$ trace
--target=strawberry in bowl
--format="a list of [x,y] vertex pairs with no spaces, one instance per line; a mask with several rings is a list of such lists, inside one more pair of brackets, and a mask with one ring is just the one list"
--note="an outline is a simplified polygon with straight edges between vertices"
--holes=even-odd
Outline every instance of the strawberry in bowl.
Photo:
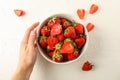
[[86,29],[83,24],[73,21],[70,16],[61,14],[57,14],[57,15],[50,16],[49,18],[45,19],[41,25],[40,26],[37,32],[37,43],[38,49],[42,56],[47,60],[53,63],[58,64],[64,64],[73,62],[80,58],[80,57],[83,53],[87,47],[88,41],[88,34]]

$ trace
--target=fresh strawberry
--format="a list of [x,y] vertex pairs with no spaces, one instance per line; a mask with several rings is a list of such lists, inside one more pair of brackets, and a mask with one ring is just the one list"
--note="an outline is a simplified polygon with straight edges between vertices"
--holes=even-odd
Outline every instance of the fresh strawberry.
[[58,39],[55,37],[48,37],[47,40],[48,47],[46,47],[50,50],[54,50],[55,49],[55,45],[58,43]]
[[60,50],[61,53],[64,54],[69,54],[74,52],[74,46],[69,42],[64,42]]
[[24,13],[24,11],[19,9],[14,9],[14,13],[19,17],[23,15]]
[[84,33],[84,29],[82,24],[78,23],[76,23],[75,26],[75,30],[77,34],[83,34]]
[[70,53],[72,54],[68,54],[67,58],[68,56],[68,60],[72,60],[77,58],[79,55],[78,53]]
[[50,19],[47,24],[49,28],[52,28],[54,24],[56,24],[61,23],[61,22],[60,18],[56,17],[54,17]]
[[42,48],[46,48],[47,46],[47,37],[45,36],[41,36],[39,40],[39,43]]
[[66,28],[70,26],[70,24],[71,26],[70,21],[66,20],[68,19],[62,18],[61,20],[63,28]]
[[92,69],[93,65],[88,61],[87,61],[83,64],[82,69],[84,71],[88,71]]
[[57,37],[60,42],[64,40],[64,35],[63,34],[59,34],[58,36],[57,34]]
[[89,32],[94,29],[95,25],[94,27],[94,24],[90,23],[88,23],[86,27],[88,32]]
[[50,30],[47,26],[43,26],[45,27],[42,27],[40,31],[41,35],[45,36],[49,36],[50,34]]
[[86,41],[85,38],[80,36],[79,38],[75,39],[75,43],[77,44],[77,48],[79,49],[84,45]]
[[63,58],[62,54],[58,51],[54,51],[52,58],[52,60],[54,60],[56,62],[60,62],[64,59]]
[[98,5],[94,4],[92,4],[89,11],[90,14],[94,14],[98,9]]
[[84,19],[85,14],[85,10],[83,9],[78,9],[77,12],[77,14],[80,19]]
[[52,58],[54,53],[55,52],[49,52],[48,55],[51,59]]
[[51,36],[55,36],[60,34],[62,31],[62,26],[59,24],[54,24],[52,28],[51,29],[51,33],[50,31]]
[[60,50],[62,46],[63,42],[60,42],[55,45],[55,50]]
[[75,39],[76,37],[76,33],[74,27],[69,27],[67,28],[66,28],[64,32],[64,36],[68,38]]

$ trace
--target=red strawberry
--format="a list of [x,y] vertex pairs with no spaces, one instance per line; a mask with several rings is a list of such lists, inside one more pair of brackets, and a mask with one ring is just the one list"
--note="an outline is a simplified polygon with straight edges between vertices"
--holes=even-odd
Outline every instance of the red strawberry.
[[92,4],[89,11],[90,14],[94,14],[98,9],[98,5],[94,4]]
[[67,19],[63,18],[61,20],[63,28],[66,28],[70,26],[71,25],[69,21]]
[[52,57],[54,53],[55,52],[49,52],[48,55],[51,59]]
[[62,34],[58,35],[57,37],[60,42],[64,40],[64,35]]
[[69,28],[65,29],[64,34],[64,36],[68,38],[75,39],[76,37],[76,33],[74,27],[67,27]]
[[69,42],[64,42],[60,50],[61,53],[64,54],[69,54],[74,52],[74,46]]
[[45,36],[41,36],[39,42],[39,43],[42,48],[46,48],[47,46],[47,37]]
[[78,53],[70,53],[72,54],[68,54],[68,60],[72,60],[77,58],[79,55]]
[[54,51],[54,53],[52,57],[52,61],[53,60],[56,62],[61,62],[63,59],[63,57],[61,53],[57,51]]
[[14,9],[14,13],[19,17],[23,15],[24,13],[24,11],[19,9]]
[[47,40],[48,47],[46,47],[50,50],[54,50],[55,46],[58,42],[58,39],[55,37],[48,37]]
[[49,36],[50,34],[50,30],[47,26],[43,26],[45,27],[42,27],[40,31],[41,35],[45,36]]
[[83,9],[78,9],[77,12],[77,14],[80,19],[84,19],[85,14],[85,10]]
[[88,32],[89,32],[94,29],[95,25],[94,27],[94,24],[90,23],[88,23],[86,27]]
[[51,36],[55,36],[60,34],[62,31],[62,26],[59,24],[54,24],[52,28],[51,29],[51,33],[50,31]]
[[90,62],[87,61],[83,64],[82,69],[83,71],[87,71],[91,70],[93,66]]
[[82,24],[78,23],[76,23],[75,28],[76,33],[79,34],[83,34],[84,33],[84,29]]
[[77,43],[77,48],[79,49],[84,45],[86,40],[85,39],[84,37],[80,37],[76,39],[75,40],[76,45]]
[[60,18],[56,17],[54,17],[50,19],[47,24],[49,28],[52,28],[54,24],[61,23],[61,22]]

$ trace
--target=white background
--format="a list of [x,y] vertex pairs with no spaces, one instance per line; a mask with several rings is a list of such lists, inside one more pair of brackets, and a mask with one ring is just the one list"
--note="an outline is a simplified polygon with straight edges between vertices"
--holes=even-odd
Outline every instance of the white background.
[[[0,0],[0,80],[9,80],[17,65],[19,53],[19,48],[20,42],[23,37],[25,30],[33,23],[37,21],[41,22],[44,18],[53,14],[60,13],[65,13],[73,15],[75,19],[76,18],[79,19],[75,11],[79,8],[84,8],[86,11],[85,19],[83,20],[78,20],[81,22],[85,25],[89,22],[91,22],[95,24],[95,29],[89,33],[89,38],[90,38],[87,50],[86,50],[84,55],[77,61],[71,64],[65,65],[55,65],[51,63],[48,62],[39,55],[33,71],[30,80],[120,80],[120,0]],[[94,67],[91,71],[85,72],[81,70],[81,67],[84,61],[85,61],[88,60],[92,62],[95,66]],[[99,5],[99,10],[93,15],[88,14],[88,10],[89,10],[91,4],[93,4],[94,3],[98,5]],[[15,9],[21,9],[25,11],[27,13],[22,17],[18,17],[14,14],[13,10]]]

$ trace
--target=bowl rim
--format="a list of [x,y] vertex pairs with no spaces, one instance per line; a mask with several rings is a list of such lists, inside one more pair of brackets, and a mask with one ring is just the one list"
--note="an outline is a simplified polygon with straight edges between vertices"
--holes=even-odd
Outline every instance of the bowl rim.
[[[68,20],[78,22],[78,21],[72,18],[74,17],[68,14],[54,14],[44,19],[38,28],[37,31],[36,43],[37,45],[39,54],[41,54],[43,58],[44,58],[49,62],[56,64],[67,64],[72,63],[76,61],[82,57],[82,56],[85,52],[88,46],[89,39],[88,32],[84,24],[82,25],[84,25],[84,29],[86,37],[86,40],[85,45],[84,45],[80,54],[76,59],[64,62],[56,62],[52,60],[46,56],[45,56],[44,52],[41,47],[40,47],[38,42],[39,32],[40,28],[44,25],[45,21],[52,17],[56,16],[57,17],[62,17],[68,19]],[[70,16],[71,16],[71,17],[70,18]]]

